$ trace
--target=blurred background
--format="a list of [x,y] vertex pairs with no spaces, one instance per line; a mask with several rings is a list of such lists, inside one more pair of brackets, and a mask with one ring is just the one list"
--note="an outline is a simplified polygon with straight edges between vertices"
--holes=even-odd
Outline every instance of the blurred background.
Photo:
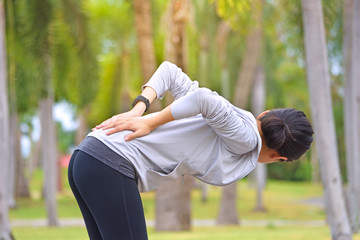
[[[62,0],[0,0],[0,16],[4,26],[0,33],[4,36],[3,57],[5,80],[2,91],[7,94],[9,119],[8,141],[2,143],[9,153],[0,162],[7,162],[1,172],[4,177],[2,201],[6,203],[8,210],[0,209],[5,212],[4,229],[10,229],[15,239],[87,239],[86,231],[78,208],[67,182],[66,169],[73,149],[95,125],[112,116],[131,109],[132,100],[141,93],[141,86],[148,81],[158,66],[165,60],[175,63],[194,80],[222,95],[238,107],[249,110],[256,115],[266,109],[279,108],[294,108],[305,111],[308,118],[312,118],[306,68],[303,1],[269,0]],[[142,194],[150,239],[283,239],[332,239],[333,231],[329,231],[317,152],[315,144],[298,162],[260,165],[255,172],[238,183],[224,188],[209,186],[190,178],[183,185],[179,181],[158,191]],[[345,139],[346,58],[349,50],[348,42],[356,21],[355,14],[360,14],[360,9],[354,7],[357,0],[328,0],[320,2],[324,32],[331,98],[331,111],[334,121],[339,176],[346,190],[349,176]],[[150,111],[159,111],[171,102],[171,97],[167,96],[164,101],[155,101]],[[173,205],[162,202],[160,196],[173,195]],[[182,188],[184,198],[177,198],[176,188]],[[355,233],[359,232],[358,219],[351,230]],[[7,211],[10,219],[6,225]]]

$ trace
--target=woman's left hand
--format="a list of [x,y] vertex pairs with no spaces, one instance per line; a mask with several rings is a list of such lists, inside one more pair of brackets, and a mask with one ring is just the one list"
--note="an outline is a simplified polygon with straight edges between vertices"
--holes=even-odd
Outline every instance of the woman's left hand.
[[129,141],[135,138],[139,137],[144,136],[150,133],[152,129],[151,128],[149,122],[147,118],[135,117],[131,117],[127,118],[118,118],[105,126],[105,127],[101,128],[104,130],[111,129],[105,133],[108,135],[110,135],[117,132],[125,130],[130,130],[134,132],[125,136],[125,141]]

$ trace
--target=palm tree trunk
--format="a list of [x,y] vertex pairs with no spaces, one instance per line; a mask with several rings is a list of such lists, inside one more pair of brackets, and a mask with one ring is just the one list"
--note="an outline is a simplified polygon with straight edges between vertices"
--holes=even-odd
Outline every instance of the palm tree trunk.
[[87,134],[88,132],[88,125],[86,120],[85,117],[89,111],[89,107],[83,107],[85,108],[81,111],[78,111],[77,113],[77,117],[76,117],[79,124],[78,128],[76,129],[75,136],[75,144],[77,145],[81,143],[81,142]]
[[234,97],[234,104],[241,108],[246,109],[249,101],[249,97],[253,83],[254,78],[259,58],[261,52],[263,39],[262,20],[262,10],[263,0],[258,0],[253,2],[254,7],[258,7],[254,11],[255,14],[254,19],[255,20],[254,25],[246,39],[246,44],[245,53],[242,62],[236,85]]
[[7,60],[6,55],[5,24],[4,1],[0,1],[0,153],[1,151],[0,160],[0,239],[8,240],[12,238],[11,230],[9,222],[8,213],[8,198],[6,188],[6,184],[8,175],[9,159],[9,150],[10,146],[9,137],[9,113],[7,87],[7,65],[6,67]]
[[326,207],[331,231],[332,239],[341,240],[352,239],[351,229],[346,210],[338,159],[338,155],[332,106],[332,102],[330,88],[330,76],[328,67],[325,34],[325,29],[323,19],[322,4],[321,0],[302,0],[303,21],[304,31],[306,58],[307,77],[309,86],[312,117],[315,134],[317,150],[319,157],[323,185],[325,190]]
[[[258,64],[255,76],[253,89],[252,100],[252,111],[255,116],[257,116],[262,113],[265,109],[265,101],[266,97],[265,88],[265,76],[263,66],[260,64]],[[266,211],[263,202],[263,190],[266,184],[266,169],[267,169],[265,164],[258,163],[255,170],[256,188],[256,205],[254,211],[262,212]]]
[[54,119],[53,121],[52,114],[53,100],[51,96],[49,96],[42,100],[40,104],[41,111],[42,143],[42,154],[44,173],[44,190],[46,205],[48,220],[48,226],[58,226],[59,224],[57,214],[56,194],[57,190],[57,160],[56,141]]
[[58,226],[59,224],[57,213],[57,204],[56,199],[58,174],[57,167],[57,155],[56,132],[55,123],[53,117],[53,109],[52,111],[54,100],[53,91],[51,81],[51,60],[49,56],[47,56],[46,66],[47,82],[47,92],[48,96],[41,100],[40,104],[41,114],[41,122],[42,156],[44,172],[44,190],[46,205],[48,220],[48,226]]
[[15,131],[11,134],[14,134],[15,144],[14,154],[15,153],[14,159],[16,168],[15,169],[15,175],[14,179],[15,179],[14,185],[15,189],[15,196],[18,197],[30,197],[30,193],[29,189],[28,182],[25,176],[24,162],[21,153],[21,147],[20,142],[21,136],[21,132],[19,128],[17,112],[12,114],[16,116],[13,116],[12,119],[13,123],[16,127]]
[[[18,126],[17,114],[15,114],[13,109],[13,111],[10,115],[10,119],[9,138],[10,143],[9,154],[9,165],[8,180],[7,188],[8,194],[7,192],[8,198],[8,203],[10,208],[15,208],[16,206],[15,194],[16,176],[16,163],[17,151],[16,153],[17,148],[16,143],[17,145],[17,130]],[[11,103],[12,97],[10,97],[10,105],[13,104]],[[12,88],[10,91],[10,95],[12,95]]]
[[219,212],[217,219],[217,224],[220,225],[239,225],[239,221],[238,214],[236,206],[237,196],[237,184],[236,182],[222,188],[222,193]]
[[226,52],[227,48],[227,40],[231,29],[228,23],[224,21],[222,21],[219,25],[217,31],[216,43],[218,55],[221,63],[221,86],[222,96],[226,98],[226,99],[230,99],[231,95],[230,85],[229,72],[227,61],[227,56]]
[[[154,44],[153,40],[153,36],[151,12],[151,4],[150,0],[133,0],[134,7],[135,19],[135,25],[137,34],[138,42],[138,46],[140,57],[141,71],[143,79],[144,84],[149,80],[155,71],[157,66],[156,62]],[[161,110],[161,105],[160,101],[155,100],[151,105],[149,111],[152,112]]]
[[[183,176],[183,178],[165,184],[156,191],[156,219],[155,226],[156,230],[165,231],[169,231],[190,230],[191,224],[191,206],[190,193],[194,183],[194,179],[189,176]],[[185,37],[185,27],[188,17],[188,0],[172,0],[170,3],[170,14],[168,15],[169,31],[168,40],[166,44],[166,50],[167,60],[171,61],[186,71],[187,64],[186,60]]]
[[348,94],[346,104],[349,104],[346,108],[348,116],[347,121],[348,124],[346,128],[348,139],[347,146],[348,144],[349,157],[347,160],[348,166],[347,168],[348,172],[349,200],[350,218],[353,232],[358,232],[360,229],[360,174],[359,176],[360,168],[360,151],[359,149],[360,145],[359,140],[360,128],[359,124],[360,118],[360,86],[359,82],[360,76],[360,68],[359,70],[360,62],[360,13],[359,15],[360,7],[360,0],[354,0],[352,5],[351,24],[351,43],[348,54],[344,57],[349,57],[351,60],[349,70],[351,71],[347,79],[346,86],[346,94]]
[[172,181],[166,183],[159,188],[156,192],[156,225],[155,227],[157,231],[181,231],[190,230],[191,226],[191,206],[190,195],[194,182],[193,177],[189,176],[183,176],[182,178]]
[[[241,108],[246,109],[249,101],[249,97],[254,77],[257,64],[258,63],[261,50],[263,37],[262,30],[262,7],[263,3],[262,0],[253,1],[253,6],[257,8],[253,10],[255,14],[254,19],[254,25],[246,39],[246,48],[239,74],[234,94],[234,99],[233,104]],[[230,185],[223,188],[223,193],[220,210],[218,217],[220,219],[224,219],[228,218],[228,220],[221,220],[228,224],[238,224],[239,220],[232,216],[233,214],[237,213],[236,203],[236,199],[231,199],[228,197],[236,197],[238,193],[232,193],[229,191],[237,191],[237,187]],[[234,182],[233,185],[237,185]],[[226,206],[221,206],[224,204]],[[220,222],[218,219],[218,223]]]

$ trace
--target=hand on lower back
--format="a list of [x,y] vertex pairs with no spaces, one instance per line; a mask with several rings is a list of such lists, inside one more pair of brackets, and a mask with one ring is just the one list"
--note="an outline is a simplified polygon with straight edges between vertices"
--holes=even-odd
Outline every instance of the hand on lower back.
[[117,122],[122,121],[126,119],[137,117],[141,116],[142,115],[138,113],[131,110],[132,111],[130,111],[116,115],[104,121],[100,124],[96,126],[96,127],[92,129],[93,131],[96,129],[103,129],[109,126],[110,125],[112,125]]
[[126,130],[130,130],[134,132],[125,136],[125,141],[129,141],[135,138],[147,135],[151,132],[151,129],[149,125],[148,119],[139,117],[126,117],[128,118],[120,117],[122,118],[117,118],[112,120],[110,123],[106,124],[107,125],[101,128],[104,130],[108,130],[105,134],[110,135],[114,133]]

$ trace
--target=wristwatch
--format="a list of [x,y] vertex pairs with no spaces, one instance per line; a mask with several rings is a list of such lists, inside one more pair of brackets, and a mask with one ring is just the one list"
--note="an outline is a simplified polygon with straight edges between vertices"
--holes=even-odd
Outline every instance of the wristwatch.
[[149,109],[150,105],[150,104],[149,100],[145,97],[141,95],[140,95],[136,97],[132,104],[132,108],[133,107],[140,101],[145,103],[146,107],[145,112]]

